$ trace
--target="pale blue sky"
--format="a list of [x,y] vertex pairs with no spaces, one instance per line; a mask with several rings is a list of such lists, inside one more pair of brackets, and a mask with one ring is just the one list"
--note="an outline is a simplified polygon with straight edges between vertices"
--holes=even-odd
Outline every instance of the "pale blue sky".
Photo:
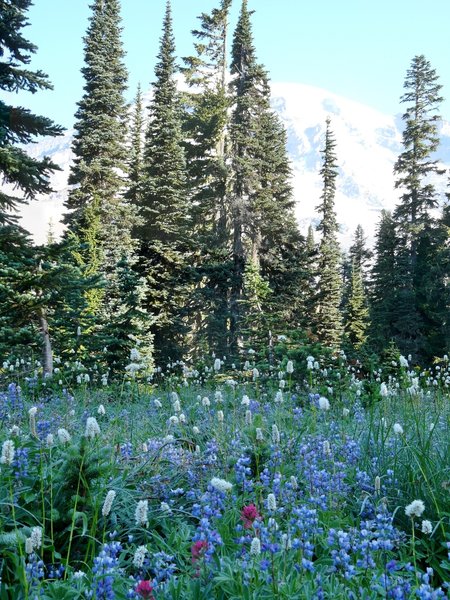
[[[317,86],[366,104],[390,114],[401,112],[399,99],[403,91],[404,77],[414,55],[424,54],[438,73],[444,97],[449,99],[441,107],[442,116],[450,120],[450,45],[448,34],[450,19],[450,0],[249,0],[249,8],[254,10],[253,27],[258,59],[266,66],[273,81],[292,81]],[[87,28],[90,0],[34,0],[35,4],[29,12],[30,25],[24,35],[39,47],[31,66],[47,71],[54,86],[54,91],[20,95],[10,99],[44,115],[67,127],[73,126],[75,105],[82,95],[83,36]],[[122,0],[123,40],[127,55],[126,62],[130,73],[128,99],[132,99],[139,80],[145,90],[150,86],[160,37],[165,0]],[[202,12],[209,12],[220,0],[172,0],[174,26],[178,57],[192,53],[191,29],[197,26],[197,16]],[[231,23],[233,30],[240,5],[240,0],[234,0]]]

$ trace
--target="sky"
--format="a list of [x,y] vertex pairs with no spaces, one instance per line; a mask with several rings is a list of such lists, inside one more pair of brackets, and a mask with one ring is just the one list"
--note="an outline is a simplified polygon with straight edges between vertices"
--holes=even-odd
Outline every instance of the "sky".
[[[296,82],[319,87],[373,107],[387,114],[402,113],[400,101],[406,72],[414,55],[424,54],[439,75],[444,98],[449,98],[441,105],[441,115],[450,121],[450,82],[448,28],[450,21],[450,0],[248,0],[249,9],[256,11],[252,18],[255,45],[259,61],[264,64],[273,82]],[[10,103],[22,105],[68,128],[73,126],[76,103],[82,96],[83,81],[80,70],[83,65],[83,38],[88,24],[90,0],[36,0],[28,15],[30,25],[22,33],[39,48],[31,61],[32,68],[40,68],[47,73],[54,87],[53,91],[40,91],[33,95],[20,92],[16,98],[7,98]],[[145,91],[154,79],[154,67],[160,39],[165,0],[122,0],[123,39],[129,76],[127,100],[132,101],[139,81]],[[190,31],[198,25],[197,16],[219,5],[219,0],[172,0],[174,30],[178,57],[193,54],[193,40]],[[236,22],[241,0],[234,0],[230,23],[232,31]]]

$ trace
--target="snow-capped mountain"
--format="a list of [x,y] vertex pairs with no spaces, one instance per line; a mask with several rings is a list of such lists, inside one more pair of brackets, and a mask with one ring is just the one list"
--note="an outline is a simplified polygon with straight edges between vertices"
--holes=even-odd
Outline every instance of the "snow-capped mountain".
[[[398,199],[398,192],[394,188],[393,165],[402,148],[401,141],[402,118],[383,114],[374,109],[316,87],[293,83],[273,83],[272,88],[272,104],[285,125],[288,135],[288,151],[292,161],[297,214],[302,230],[306,230],[310,222],[317,222],[315,207],[319,204],[322,184],[319,172],[321,165],[321,151],[323,147],[326,117],[331,117],[331,126],[336,138],[336,152],[340,171],[337,182],[336,209],[341,229],[343,247],[348,247],[356,225],[361,224],[372,241],[380,209],[393,209]],[[29,154],[38,157],[47,155],[63,169],[52,176],[54,193],[30,204],[23,209],[23,224],[33,235],[37,243],[43,242],[51,220],[55,233],[63,231],[60,221],[63,211],[63,204],[68,191],[67,180],[71,159],[70,150],[72,131],[59,138],[49,138],[28,147]],[[443,121],[440,128],[442,142],[438,155],[446,167],[450,166],[450,122]],[[447,178],[441,177],[437,183],[444,190]]]

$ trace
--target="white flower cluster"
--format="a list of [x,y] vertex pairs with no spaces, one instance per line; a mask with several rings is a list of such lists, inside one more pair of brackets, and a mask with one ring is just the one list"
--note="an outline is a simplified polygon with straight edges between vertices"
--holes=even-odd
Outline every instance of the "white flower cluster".
[[114,490],[110,490],[107,494],[104,501],[102,509],[102,515],[105,517],[109,515],[111,511],[112,505],[116,496],[116,492]]
[[0,460],[1,464],[11,465],[14,459],[15,453],[15,448],[13,440],[7,440],[3,442],[2,448],[2,452]]
[[71,441],[71,436],[69,432],[64,428],[60,428],[57,430],[57,434],[60,444],[65,444]]
[[135,519],[136,525],[141,526],[148,526],[148,500],[140,500],[137,505],[135,512]]
[[133,565],[138,569],[142,568],[143,565],[148,551],[146,547],[147,546],[142,545],[138,546],[135,552],[133,559]]
[[88,417],[86,423],[85,436],[90,439],[94,439],[96,436],[100,435],[101,431],[97,421],[94,417]]
[[425,509],[425,505],[423,501],[421,500],[415,500],[405,507],[405,512],[406,516],[413,518],[416,517],[420,517],[423,513]]
[[219,491],[224,492],[224,493],[232,489],[233,485],[229,482],[223,479],[217,477],[213,477],[210,482],[211,486],[218,490]]

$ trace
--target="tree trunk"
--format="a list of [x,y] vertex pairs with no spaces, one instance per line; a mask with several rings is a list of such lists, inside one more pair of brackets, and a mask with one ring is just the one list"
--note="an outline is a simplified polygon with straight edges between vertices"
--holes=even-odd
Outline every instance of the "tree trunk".
[[41,329],[42,341],[43,363],[43,368],[44,376],[53,376],[53,355],[50,336],[49,331],[48,323],[44,309],[41,308],[39,314],[39,320]]

